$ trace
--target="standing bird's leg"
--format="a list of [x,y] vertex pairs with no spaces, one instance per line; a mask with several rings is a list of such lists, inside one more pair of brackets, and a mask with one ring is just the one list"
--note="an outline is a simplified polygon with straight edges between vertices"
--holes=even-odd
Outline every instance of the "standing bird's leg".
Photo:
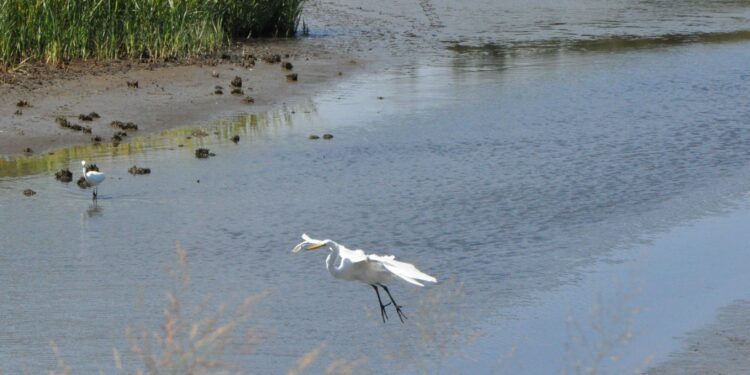
[[383,304],[378,290],[376,285],[371,285],[375,290],[379,302],[381,313],[381,318],[383,319],[383,323],[385,323],[388,318],[387,313],[385,309],[386,306],[390,305],[390,303],[385,305]]
[[93,198],[91,199],[96,200],[97,200],[97,190],[95,186],[92,191],[93,191]]
[[393,298],[387,287],[385,285],[379,284],[386,292],[388,295],[392,303],[395,307],[398,315],[402,323],[404,323],[404,319],[408,319],[406,315],[401,310],[402,306],[397,304],[395,300]]

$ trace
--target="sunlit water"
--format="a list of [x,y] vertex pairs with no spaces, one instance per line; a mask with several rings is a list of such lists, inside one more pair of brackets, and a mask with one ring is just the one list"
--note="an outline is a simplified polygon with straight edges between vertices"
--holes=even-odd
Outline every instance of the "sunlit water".
[[[442,50],[440,59],[415,57],[376,76],[359,76],[308,101],[265,113],[202,125],[210,135],[186,140],[192,129],[173,131],[114,149],[82,147],[58,151],[55,155],[0,161],[0,368],[9,373],[54,369],[57,363],[49,340],[55,342],[67,364],[79,372],[114,369],[112,347],[121,352],[127,369],[139,364],[129,351],[124,328],[143,325],[159,331],[171,279],[168,270],[176,268],[175,240],[188,251],[192,285],[183,302],[188,306],[227,303],[231,307],[246,296],[268,290],[272,294],[254,306],[251,325],[260,339],[251,355],[231,348],[226,357],[258,373],[282,373],[306,353],[324,344],[322,357],[313,365],[320,372],[334,359],[369,358],[364,367],[433,366],[462,351],[480,330],[497,339],[492,343],[514,343],[513,330],[491,330],[521,319],[562,286],[576,285],[614,252],[643,247],[673,226],[730,209],[746,193],[750,159],[750,44],[740,42],[692,44],[669,48],[627,49],[610,53],[588,53],[572,50],[518,57],[484,51]],[[392,253],[440,279],[440,284],[423,290],[400,284],[391,289],[410,317],[407,324],[379,322],[376,299],[369,287],[333,281],[324,269],[324,253],[290,254],[303,232],[376,252]],[[78,176],[82,158],[95,161],[109,177],[100,187],[98,205],[92,205],[89,191],[54,181],[53,172],[67,166]],[[538,330],[536,338],[564,336],[564,316],[559,324],[546,320],[552,331]],[[195,147],[208,147],[218,156],[203,161],[192,156]],[[126,170],[134,164],[152,168],[151,176],[130,176]],[[308,140],[308,134],[333,133],[333,140]],[[484,357],[479,369],[498,369]],[[25,187],[38,191],[34,198],[21,195]],[[545,350],[563,351],[560,339]],[[228,140],[235,134],[242,136],[239,145]],[[504,347],[496,349],[499,357],[510,351]]]

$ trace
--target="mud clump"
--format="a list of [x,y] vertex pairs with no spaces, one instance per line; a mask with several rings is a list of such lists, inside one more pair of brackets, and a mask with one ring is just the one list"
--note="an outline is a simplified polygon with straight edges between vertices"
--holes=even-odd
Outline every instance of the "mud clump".
[[313,140],[317,140],[321,138],[317,135],[312,134],[314,135],[309,135],[308,139]]
[[232,89],[231,94],[236,95],[244,95],[244,91],[240,88],[238,87],[236,87]]
[[55,179],[59,181],[67,183],[72,181],[73,177],[72,173],[69,169],[65,168],[67,169],[62,169],[56,172],[55,175]]
[[125,123],[121,121],[113,121],[110,125],[111,127],[118,128],[125,131],[137,131],[138,129],[138,125],[134,123],[130,122]]
[[81,114],[78,116],[79,120],[84,121],[92,121],[101,117],[100,116],[98,113],[94,112],[90,112],[89,114]]
[[195,154],[196,158],[207,158],[210,156],[215,156],[215,154],[211,153],[209,149],[205,148],[199,148],[195,150]]
[[331,134],[327,134],[329,133],[322,135],[322,138],[326,140],[330,140],[331,139],[335,137]]
[[218,86],[215,86],[214,93],[216,95],[223,95],[223,88],[224,87],[216,85]]
[[29,107],[30,105],[28,101],[24,100],[19,100],[16,104],[16,106],[20,108]]
[[22,191],[24,195],[25,196],[29,197],[37,194],[36,193],[34,190],[30,189],[26,189]]
[[267,63],[272,64],[278,63],[281,62],[281,55],[277,54],[270,54],[262,57],[261,60]]
[[233,142],[236,144],[239,143],[240,139],[240,136],[238,135],[236,135],[232,137],[231,140]]
[[248,96],[242,99],[242,101],[243,103],[248,104],[253,104],[255,103],[255,99],[251,97]]
[[124,138],[128,136],[127,133],[120,131],[118,131],[113,135],[112,140],[115,141],[119,142],[123,140]]
[[133,175],[139,175],[150,174],[151,172],[150,168],[146,168],[138,167],[134,164],[132,167],[128,169],[128,172]]
[[20,116],[24,113],[20,110],[22,109],[17,109],[14,113],[15,115]]
[[85,189],[89,187],[91,187],[82,175],[76,182],[80,189]]
[[287,81],[291,82],[295,82],[298,81],[298,75],[297,73],[287,74],[286,77]]
[[132,88],[138,88],[139,86],[139,82],[136,80],[132,81],[126,81],[127,87]]
[[82,126],[77,124],[73,124],[63,117],[57,117],[55,121],[56,121],[59,126],[76,131],[80,131],[84,133],[90,134],[93,130],[89,127]]
[[23,151],[25,152],[23,153],[33,153],[33,151],[30,147],[26,147]]
[[77,124],[73,124],[71,127],[71,129],[78,131],[82,131],[83,133],[90,134],[92,133],[92,129],[90,127],[82,126]]
[[120,142],[122,142],[125,137],[127,137],[127,133],[121,131],[117,131],[112,137],[111,140],[114,146],[118,146]]
[[281,64],[282,69],[287,70],[292,70],[293,68],[293,64],[292,66],[291,62],[286,61]]
[[103,139],[99,136],[95,136],[91,138],[92,143],[98,143],[102,142]]
[[256,63],[256,60],[253,58],[247,58],[241,62],[240,65],[242,67],[247,69],[251,69],[255,67]]
[[230,83],[231,87],[237,88],[241,88],[242,86],[242,78],[238,76],[235,76],[233,80]]

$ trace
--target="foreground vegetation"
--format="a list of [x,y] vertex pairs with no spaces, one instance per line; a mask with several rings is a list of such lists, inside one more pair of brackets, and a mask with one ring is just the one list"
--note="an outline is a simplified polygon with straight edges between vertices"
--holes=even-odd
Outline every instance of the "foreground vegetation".
[[0,65],[8,66],[30,61],[53,63],[81,58],[111,59],[128,58],[166,59],[196,56],[214,52],[228,45],[232,38],[256,36],[291,36],[296,32],[304,0],[73,0],[0,0]]

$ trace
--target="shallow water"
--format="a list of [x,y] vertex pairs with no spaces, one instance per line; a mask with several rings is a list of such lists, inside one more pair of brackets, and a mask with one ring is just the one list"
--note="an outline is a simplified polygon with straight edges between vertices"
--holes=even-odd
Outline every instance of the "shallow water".
[[566,0],[562,1],[540,0],[525,1],[505,0],[475,0],[458,3],[446,0],[421,0],[411,1],[385,0],[377,2],[328,0],[324,2],[308,4],[312,34],[345,40],[341,48],[347,50],[368,50],[374,48],[381,54],[397,56],[413,56],[415,50],[423,57],[441,55],[445,47],[474,50],[486,54],[516,56],[531,53],[553,54],[570,50],[595,51],[618,51],[626,49],[704,42],[714,43],[749,39],[750,4],[745,0],[709,1],[683,0],[674,1],[652,0]]
[[[173,131],[118,147],[84,147],[62,150],[48,156],[0,161],[0,326],[0,365],[8,373],[54,369],[57,362],[48,341],[54,340],[67,364],[80,373],[113,368],[112,347],[119,349],[128,368],[138,363],[128,352],[124,329],[142,323],[158,330],[170,281],[167,269],[176,267],[175,240],[189,253],[192,286],[185,305],[199,304],[207,294],[213,296],[211,306],[266,290],[272,294],[255,306],[252,324],[261,339],[252,356],[231,350],[226,356],[259,373],[283,372],[309,351],[325,343],[318,372],[334,359],[369,358],[366,367],[403,369],[447,363],[468,348],[476,332],[490,334],[489,345],[514,342],[511,331],[493,328],[525,322],[532,338],[565,337],[563,317],[529,318],[543,313],[549,294],[562,296],[561,286],[589,285],[586,280],[633,248],[660,252],[660,239],[668,229],[728,211],[746,195],[750,160],[749,43],[694,43],[670,48],[627,49],[616,53],[587,53],[570,49],[553,54],[509,55],[441,48],[440,58],[414,56],[376,76],[359,76],[304,103],[206,126],[208,137],[186,139],[193,129]],[[438,278],[441,284],[421,290],[403,284],[391,288],[411,319],[405,324],[379,322],[376,301],[368,287],[333,281],[323,267],[324,254],[290,254],[302,231],[375,252],[392,253]],[[93,207],[88,191],[54,181],[54,170],[69,166],[77,175],[82,157],[96,162],[109,178],[101,185],[99,203]],[[548,355],[557,358],[565,343],[557,340],[524,358]],[[193,158],[195,147],[208,147],[218,156],[204,161]],[[152,168],[151,176],[129,176],[126,169],[135,164]],[[333,133],[333,140],[308,140],[308,134]],[[498,370],[484,355],[477,367]],[[725,294],[743,298],[745,292],[729,286]],[[20,193],[27,187],[39,193],[28,199]],[[228,139],[237,133],[242,139],[236,146]]]

